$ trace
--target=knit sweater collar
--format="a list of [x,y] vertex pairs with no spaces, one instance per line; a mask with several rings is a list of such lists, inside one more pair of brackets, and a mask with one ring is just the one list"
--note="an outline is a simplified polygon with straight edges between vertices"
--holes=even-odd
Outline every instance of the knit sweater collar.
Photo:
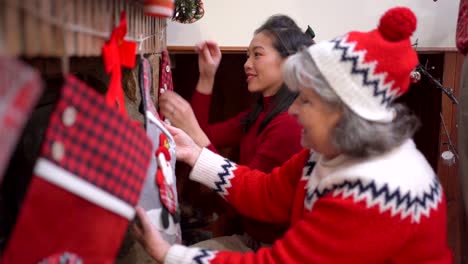
[[263,99],[263,109],[269,109],[269,106],[270,108],[273,101],[273,96],[264,96]]
[[348,158],[349,157],[344,154],[340,154],[334,158],[330,159],[325,158],[323,155],[320,155],[318,162],[319,164],[325,167],[335,167],[339,166],[345,162]]

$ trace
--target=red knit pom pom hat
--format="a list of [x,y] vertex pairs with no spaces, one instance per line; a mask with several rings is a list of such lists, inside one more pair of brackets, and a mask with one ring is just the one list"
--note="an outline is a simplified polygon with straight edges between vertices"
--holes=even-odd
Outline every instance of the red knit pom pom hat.
[[369,32],[350,32],[340,37],[311,46],[308,50],[320,71],[342,101],[354,112],[366,120],[380,122],[391,122],[396,114],[391,106],[392,101],[406,92],[410,83],[410,73],[416,66],[418,62],[417,55],[412,46],[409,38],[416,29],[416,18],[413,12],[405,7],[397,7],[389,10],[382,16],[378,28]]

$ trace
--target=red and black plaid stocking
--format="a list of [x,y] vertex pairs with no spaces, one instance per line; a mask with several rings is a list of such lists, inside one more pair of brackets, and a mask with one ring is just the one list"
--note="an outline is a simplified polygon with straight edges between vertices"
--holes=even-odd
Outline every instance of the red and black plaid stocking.
[[33,177],[15,226],[1,261],[3,264],[18,263],[36,263],[50,256],[67,252],[75,254],[85,263],[113,263],[129,222],[135,215],[134,207],[137,203],[147,171],[151,154],[151,145],[143,129],[137,126],[129,119],[107,104],[102,96],[72,76],[69,76],[61,92],[61,96],[51,117],[39,158],[36,164]]

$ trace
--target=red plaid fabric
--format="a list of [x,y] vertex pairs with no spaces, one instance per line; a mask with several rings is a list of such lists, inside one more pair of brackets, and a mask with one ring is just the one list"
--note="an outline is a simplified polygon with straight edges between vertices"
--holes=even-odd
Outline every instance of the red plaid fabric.
[[[163,204],[171,214],[175,214],[177,209],[177,201],[173,191],[172,186],[168,184],[168,180],[171,181],[174,177],[171,166],[169,162],[171,158],[167,147],[168,143],[166,136],[164,134],[160,134],[160,145],[156,152],[156,159],[159,160],[158,165],[156,176],[156,183],[158,187],[160,195],[161,201]],[[163,155],[160,157],[161,153]]]
[[[168,52],[166,51],[162,51],[161,54],[160,67],[159,84],[158,97],[167,90],[171,90],[172,91],[174,90],[173,86],[172,73],[170,65],[170,61]],[[163,115],[160,119],[164,119]]]
[[[144,131],[123,115],[116,114],[116,110],[107,105],[102,96],[72,76],[69,76],[63,89],[62,96],[51,119],[42,151],[42,157],[54,162],[65,169],[132,205],[137,205],[141,188],[144,181],[148,167],[151,150],[151,144]],[[68,128],[63,125],[63,112],[71,107],[75,108],[77,112],[76,123]],[[67,147],[65,156],[60,161],[56,161],[53,156],[52,149],[54,142],[60,142]]]
[[[160,118],[158,114],[151,98],[150,91],[152,87],[152,81],[151,66],[148,60],[144,58],[143,58],[140,63],[139,72],[139,78],[140,90],[142,98],[142,104],[144,109],[142,110],[151,112],[156,118]],[[143,114],[146,115],[145,111]]]
[[119,249],[129,222],[135,214],[134,206],[137,202],[144,181],[151,156],[151,143],[147,137],[144,130],[137,126],[129,119],[107,104],[102,96],[72,76],[66,79],[58,102],[50,120],[39,158],[34,170],[34,174],[13,231],[0,262],[4,264],[29,263],[36,263],[59,252],[71,251],[81,257],[84,263],[113,263]]
[[8,163],[22,129],[26,122],[29,114],[39,98],[42,91],[42,86],[39,74],[35,70],[12,58],[0,57],[0,151],[0,185],[2,181],[4,171]]
[[159,189],[161,200],[164,205],[168,211],[172,214],[176,213],[177,206],[174,193],[171,186],[165,183],[164,180],[164,175],[161,169],[158,169],[156,178],[157,180],[157,184]]

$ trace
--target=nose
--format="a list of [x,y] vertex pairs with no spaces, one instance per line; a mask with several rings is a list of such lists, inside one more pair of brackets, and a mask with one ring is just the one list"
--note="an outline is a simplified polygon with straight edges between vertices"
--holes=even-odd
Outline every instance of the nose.
[[252,65],[250,57],[247,57],[247,59],[245,63],[244,64],[244,70],[247,71],[252,68]]

